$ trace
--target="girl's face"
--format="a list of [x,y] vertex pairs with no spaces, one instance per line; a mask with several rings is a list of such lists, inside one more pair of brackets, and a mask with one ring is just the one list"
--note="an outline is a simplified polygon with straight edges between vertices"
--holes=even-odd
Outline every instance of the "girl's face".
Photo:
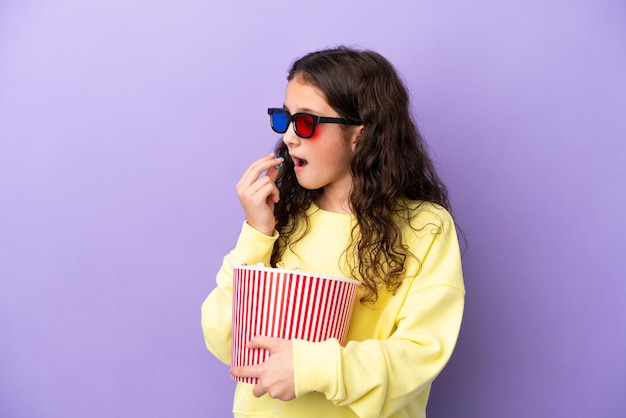
[[[352,181],[350,167],[353,153],[363,126],[351,126],[346,130],[345,125],[330,123],[321,123],[316,125],[314,135],[310,138],[304,139],[297,136],[294,131],[292,122],[284,134],[283,141],[287,146],[290,155],[293,160],[296,177],[302,187],[313,190],[322,188],[323,192],[319,203],[322,208],[331,210],[335,208],[345,206],[351,187]],[[324,94],[317,88],[310,84],[305,83],[301,77],[296,76],[287,85],[284,107],[292,114],[303,112],[326,117],[340,117],[326,101]]]

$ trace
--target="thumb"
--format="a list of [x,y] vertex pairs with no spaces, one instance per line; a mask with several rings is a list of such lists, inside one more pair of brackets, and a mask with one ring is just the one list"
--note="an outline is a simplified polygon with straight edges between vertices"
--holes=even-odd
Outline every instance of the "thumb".
[[277,165],[269,168],[266,175],[274,182],[275,182],[279,175],[280,171],[283,167],[284,163],[284,157],[276,157],[281,160],[280,164]]
[[281,165],[269,168],[266,175],[272,182],[274,186],[274,191],[268,196],[268,200],[274,203],[278,203],[280,200],[280,193],[275,183],[278,176],[282,167],[282,162]]

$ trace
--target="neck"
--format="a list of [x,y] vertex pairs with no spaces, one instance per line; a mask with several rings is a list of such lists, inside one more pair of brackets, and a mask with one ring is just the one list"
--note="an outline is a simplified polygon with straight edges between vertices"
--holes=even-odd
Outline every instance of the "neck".
[[349,201],[347,196],[340,198],[334,198],[328,193],[323,193],[316,201],[317,205],[319,208],[329,212],[350,214],[353,212]]

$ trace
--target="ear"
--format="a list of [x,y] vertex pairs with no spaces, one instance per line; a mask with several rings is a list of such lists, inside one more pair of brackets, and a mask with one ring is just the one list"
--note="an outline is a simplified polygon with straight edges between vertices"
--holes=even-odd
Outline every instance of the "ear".
[[358,142],[359,142],[364,130],[364,125],[359,125],[354,128],[351,145],[352,147],[352,151],[354,151]]

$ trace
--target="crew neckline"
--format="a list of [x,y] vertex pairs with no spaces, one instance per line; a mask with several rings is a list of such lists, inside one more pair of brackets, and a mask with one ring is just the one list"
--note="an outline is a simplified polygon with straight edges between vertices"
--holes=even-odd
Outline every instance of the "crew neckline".
[[335,212],[323,209],[314,201],[312,202],[311,203],[311,214],[320,212],[318,213],[326,214],[334,216],[345,217],[355,218],[355,217],[354,213],[345,213]]

